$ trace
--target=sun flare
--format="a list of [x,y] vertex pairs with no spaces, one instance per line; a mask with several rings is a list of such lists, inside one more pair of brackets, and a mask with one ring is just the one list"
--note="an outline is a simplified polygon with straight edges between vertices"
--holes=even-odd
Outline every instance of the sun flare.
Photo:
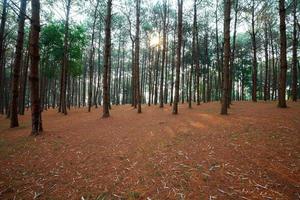
[[160,45],[160,39],[159,34],[155,33],[153,33],[150,39],[150,45],[151,47],[155,47],[159,45]]

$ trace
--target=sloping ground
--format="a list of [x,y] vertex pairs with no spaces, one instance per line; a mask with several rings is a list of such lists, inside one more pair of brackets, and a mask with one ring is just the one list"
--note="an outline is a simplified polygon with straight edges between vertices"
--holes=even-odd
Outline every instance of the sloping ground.
[[16,129],[8,129],[8,120],[0,117],[0,199],[141,199],[271,199],[300,199],[300,103],[288,103],[289,109],[282,109],[276,108],[276,102],[267,103],[235,102],[231,109],[229,117],[219,115],[220,103],[203,104],[188,110],[187,105],[180,105],[179,116],[173,116],[169,106],[163,109],[156,107],[143,107],[143,114],[138,114],[129,106],[114,106],[109,119],[101,119],[101,109],[94,110],[89,114],[86,109],[74,109],[70,111],[68,116],[59,115],[55,109],[43,112],[44,127],[45,131],[41,137],[28,137],[30,130],[30,113],[21,118],[21,127]]

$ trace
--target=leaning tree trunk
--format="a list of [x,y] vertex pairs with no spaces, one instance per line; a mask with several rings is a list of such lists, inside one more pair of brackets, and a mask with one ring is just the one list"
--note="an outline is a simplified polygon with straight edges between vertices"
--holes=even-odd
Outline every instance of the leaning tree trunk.
[[287,58],[286,51],[287,45],[286,36],[286,32],[285,13],[285,1],[283,0],[279,0],[279,5],[280,25],[280,71],[279,90],[279,98],[278,107],[282,108],[286,108],[287,107],[286,102],[286,97],[285,99],[286,93],[286,83],[287,63]]
[[17,42],[16,47],[14,64],[13,69],[13,77],[11,91],[12,89],[11,109],[10,108],[11,113],[10,118],[10,127],[12,128],[17,127],[19,126],[18,119],[18,107],[19,87],[19,81],[21,64],[23,51],[24,35],[25,16],[26,10],[26,4],[27,4],[26,0],[21,0],[21,8],[19,13],[18,30]]
[[181,56],[182,35],[182,14],[183,0],[178,0],[178,30],[177,28],[178,33],[177,50],[176,48],[177,53],[176,63],[176,72],[175,87],[175,91],[173,107],[173,114],[178,114],[178,110],[179,94],[179,90],[180,74]]
[[39,133],[43,131],[42,124],[41,110],[40,106],[39,83],[39,61],[40,57],[39,48],[39,43],[40,21],[40,1],[38,0],[31,0],[32,13],[31,22],[30,46],[30,74],[29,78],[31,83],[31,104],[32,110],[31,108],[32,116],[32,135],[37,136],[35,135],[39,135]]
[[223,115],[227,115],[228,102],[229,82],[229,74],[230,54],[230,20],[231,4],[231,0],[225,0],[224,3],[224,66],[223,68],[224,74],[223,90],[222,99],[221,114]]
[[105,28],[104,55],[104,63],[103,82],[103,118],[105,118],[109,117],[110,114],[109,113],[109,88],[108,76],[109,70],[109,64],[111,49],[111,24],[112,0],[108,0],[107,3],[107,10],[105,24]]

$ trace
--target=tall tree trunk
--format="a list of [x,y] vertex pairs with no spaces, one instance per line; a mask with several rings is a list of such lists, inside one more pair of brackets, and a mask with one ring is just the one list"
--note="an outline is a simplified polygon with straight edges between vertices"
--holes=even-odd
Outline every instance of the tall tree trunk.
[[88,112],[92,111],[91,110],[92,102],[92,88],[93,82],[94,64],[94,60],[93,62],[95,51],[94,43],[95,33],[95,29],[97,18],[98,10],[99,0],[97,0],[97,3],[94,12],[93,21],[92,32],[90,52],[89,63],[89,83],[88,100]]
[[43,131],[42,122],[40,103],[39,86],[39,61],[40,57],[39,48],[39,43],[40,21],[40,1],[38,0],[31,0],[31,5],[32,9],[31,10],[32,14],[31,18],[30,51],[30,77],[29,77],[31,84],[31,104],[32,110],[31,108],[32,116],[32,135],[39,135],[39,133]]
[[276,97],[277,83],[277,70],[275,60],[275,52],[273,36],[273,32],[271,28],[271,26],[268,28],[270,28],[269,32],[270,36],[270,41],[272,57],[272,93],[271,97],[272,95],[272,99],[273,101]]
[[82,104],[84,108],[86,105],[86,82],[87,66],[87,60],[85,57],[83,65],[83,72],[82,87]]
[[152,88],[152,69],[154,65],[153,63],[154,63],[155,48],[151,49],[150,47],[150,43],[149,45],[149,50],[150,52],[149,61],[148,74],[149,78],[148,76],[149,84],[149,89],[148,87],[149,91],[148,90],[149,94],[148,101],[148,106],[151,106],[151,101],[152,91],[153,93]]
[[164,0],[163,7],[163,43],[162,60],[161,70],[160,85],[160,93],[159,100],[160,104],[159,107],[162,108],[164,107],[164,92],[163,88],[164,84],[164,69],[165,65],[166,49],[166,45],[167,29],[166,25],[167,13],[167,4],[166,0]]
[[[27,51],[23,65],[23,69],[22,76],[23,74],[22,80],[20,84],[20,96],[21,94],[19,101],[20,106],[19,107],[19,113],[20,115],[24,115],[25,111],[25,102],[26,96],[27,84],[28,76],[29,58],[29,45],[28,43]],[[30,37],[30,34],[29,35]]]
[[252,0],[252,8],[251,6],[252,16],[251,23],[252,29],[251,36],[252,40],[253,56],[253,61],[252,78],[252,101],[255,102],[257,101],[257,55],[256,38],[255,21],[255,2],[256,1]]
[[177,0],[178,4],[178,20],[177,37],[178,37],[176,53],[176,74],[175,87],[175,91],[173,107],[173,114],[178,114],[178,110],[179,94],[180,73],[181,58],[181,54],[182,36],[182,14],[183,0]]
[[270,100],[269,99],[269,95],[268,86],[269,80],[268,82],[269,73],[268,75],[269,71],[269,64],[268,60],[269,62],[268,47],[268,30],[267,23],[266,21],[264,25],[265,27],[264,26],[265,31],[264,29],[265,35],[265,39],[264,43],[265,42],[264,46],[265,50],[265,71],[264,88],[264,101]]
[[111,51],[111,25],[112,5],[112,0],[107,0],[107,10],[105,22],[105,32],[104,51],[104,63],[103,82],[103,118],[109,117],[109,103],[110,105],[109,98],[109,85],[110,83],[108,81],[109,63]]
[[[195,64],[196,84],[195,84],[197,95],[196,97],[197,105],[200,105],[200,70],[199,55],[199,44],[198,33],[197,16],[197,11],[196,0],[195,0],[194,5],[194,20],[193,24],[195,33],[194,31],[194,34],[196,35],[193,36],[195,41],[194,51],[194,60]],[[192,84],[192,82],[189,83]]]
[[21,8],[19,13],[18,30],[17,42],[16,46],[15,57],[13,68],[13,73],[12,88],[11,86],[12,92],[11,104],[10,127],[12,128],[17,127],[19,126],[18,119],[18,107],[19,87],[19,81],[21,65],[23,51],[24,35],[25,18],[26,12],[26,4],[27,4],[26,0],[21,0]]
[[171,95],[170,104],[171,105],[172,105],[174,100],[173,97],[175,96],[173,95],[174,89],[174,72],[176,60],[176,33],[177,27],[177,23],[175,20],[174,36],[173,43],[173,47],[172,60],[171,69],[172,67],[171,74],[171,92],[170,97]]
[[136,82],[135,88],[136,92],[136,101],[138,109],[138,113],[141,113],[141,100],[140,83],[140,79],[139,66],[140,68],[139,62],[140,44],[140,6],[141,0],[136,0],[136,37],[135,54],[135,68],[136,68],[135,72],[136,78],[135,76]]
[[[193,27],[193,31],[192,46],[192,50],[193,62],[191,66],[189,81],[189,93],[188,97],[189,101],[189,108],[193,107],[192,106],[192,80],[194,69],[195,66],[196,70],[195,68],[196,74],[196,84],[195,84],[198,89],[199,85],[199,80],[197,79],[198,75],[199,65],[198,53],[197,48],[198,50],[197,41],[197,0],[194,0],[194,8]],[[199,106],[200,102],[199,93],[197,91],[197,103]]]
[[7,4],[8,6],[7,0],[3,0],[2,9],[1,23],[0,30],[0,113],[3,114],[4,108],[4,95],[3,97],[4,91],[4,80],[5,72],[4,74],[5,68],[4,70],[5,65],[4,58],[5,51],[4,44],[4,36],[5,28],[7,17]]
[[154,105],[157,105],[158,97],[158,84],[159,68],[160,53],[161,49],[159,45],[157,48],[158,49],[157,52],[156,61],[154,71],[155,72],[154,76],[155,80],[154,89]]
[[279,91],[279,98],[278,107],[282,108],[286,108],[287,107],[286,102],[286,82],[287,64],[287,59],[286,50],[287,46],[286,35],[286,25],[285,18],[286,14],[285,9],[285,0],[279,0],[279,5],[280,25],[280,72]]
[[235,0],[235,13],[234,30],[233,41],[231,55],[230,60],[230,64],[229,69],[230,67],[229,78],[229,86],[228,107],[229,109],[232,100],[233,90],[233,78],[234,66],[235,56],[236,42],[237,26],[238,8],[238,0]]
[[185,56],[186,44],[186,40],[183,40],[182,55],[182,59],[181,68],[182,66],[181,75],[181,103],[184,104],[185,94],[185,90],[186,92],[185,87]]
[[132,45],[131,49],[132,47],[131,53],[132,57],[131,55],[132,64],[131,68],[132,73],[131,82],[131,95],[132,105],[135,109],[136,107],[136,92],[134,84],[135,86],[135,67],[134,62],[135,64],[135,57],[134,59],[135,53],[134,51],[135,47],[135,42],[133,38],[131,39],[132,41]]
[[223,66],[224,76],[222,100],[221,114],[223,115],[227,115],[228,101],[228,95],[229,89],[228,91],[229,81],[229,74],[230,54],[230,22],[231,4],[231,0],[224,0],[224,68]]
[[71,6],[71,0],[67,0],[66,11],[65,31],[64,36],[64,42],[63,61],[61,77],[61,83],[60,102],[60,106],[59,111],[67,115],[67,97],[66,99],[67,85],[68,67],[68,46],[69,28],[69,18]]
[[215,22],[216,26],[216,47],[217,63],[218,79],[218,83],[217,87],[218,93],[217,91],[218,97],[219,100],[221,95],[220,95],[222,87],[222,78],[220,58],[219,38],[218,34],[219,36],[218,23],[218,13],[219,5],[219,1],[217,0],[216,5],[216,10],[215,12],[216,18]]
[[[169,45],[168,34],[166,37],[167,42],[166,43],[166,59],[164,60],[166,60],[165,64],[166,62],[165,67],[165,81],[164,96],[164,103],[167,104],[168,102],[168,86],[169,72],[168,74],[169,70],[168,68],[169,64],[169,57],[170,57],[168,53],[169,49]],[[169,23],[169,14],[168,16],[168,25]],[[168,15],[169,13],[169,8],[168,10]]]
[[292,99],[293,101],[297,101],[297,85],[298,81],[297,68],[298,63],[297,52],[298,43],[297,32],[297,0],[293,0],[293,16],[294,20],[293,29],[293,46],[292,71]]

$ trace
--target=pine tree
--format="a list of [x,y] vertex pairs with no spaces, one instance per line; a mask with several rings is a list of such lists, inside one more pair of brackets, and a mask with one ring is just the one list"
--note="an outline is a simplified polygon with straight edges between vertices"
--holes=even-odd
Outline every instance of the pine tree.
[[31,5],[32,9],[31,10],[32,14],[31,19],[31,23],[30,46],[30,74],[29,79],[31,83],[31,102],[32,124],[32,135],[36,136],[40,134],[43,130],[42,123],[41,109],[40,105],[39,86],[39,61],[40,57],[39,48],[39,44],[40,22],[40,1],[38,0],[31,0]]
[[278,100],[279,98],[278,107],[282,108],[286,108],[287,107],[286,102],[286,83],[287,63],[287,59],[286,50],[287,46],[286,35],[286,24],[285,20],[286,16],[285,7],[285,0],[279,0],[279,6],[280,26],[280,68],[279,87],[279,93]]
[[19,81],[21,65],[22,57],[23,53],[24,33],[25,20],[26,8],[26,4],[27,4],[26,0],[21,0],[21,4],[20,8],[18,26],[18,33],[17,40],[14,63],[13,70],[12,91],[11,108],[10,123],[10,127],[12,128],[17,127],[19,126],[18,119],[18,108],[19,88]]
[[110,105],[109,96],[109,85],[110,83],[108,79],[109,79],[109,62],[111,54],[111,25],[112,5],[112,0],[107,0],[107,7],[105,23],[105,32],[104,51],[104,63],[103,82],[103,118],[106,118],[110,116],[109,109],[109,103]]
[[231,4],[231,0],[224,0],[224,58],[223,75],[224,73],[223,82],[223,88],[222,99],[221,114],[223,115],[227,115],[228,102],[229,84],[229,74],[230,54],[230,22]]
[[182,26],[183,4],[183,0],[177,0],[178,4],[178,19],[177,36],[177,40],[176,59],[176,73],[175,86],[175,90],[173,106],[173,114],[178,114],[178,110],[179,94],[180,73],[181,59],[181,55],[182,37]]

